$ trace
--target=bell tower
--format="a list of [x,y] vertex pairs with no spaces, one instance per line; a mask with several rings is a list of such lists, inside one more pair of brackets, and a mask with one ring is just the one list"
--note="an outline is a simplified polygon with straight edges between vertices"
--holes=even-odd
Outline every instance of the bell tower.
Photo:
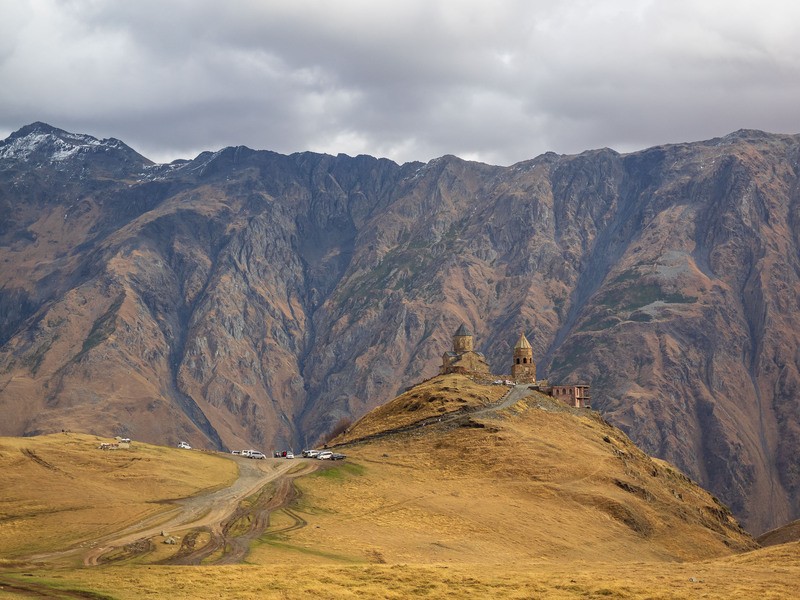
[[532,356],[532,346],[526,337],[523,332],[515,345],[513,353],[513,360],[511,372],[511,377],[518,383],[534,383],[536,380],[536,368]]
[[466,328],[465,324],[462,323],[453,336],[453,351],[458,354],[460,354],[473,351],[473,337],[470,331]]

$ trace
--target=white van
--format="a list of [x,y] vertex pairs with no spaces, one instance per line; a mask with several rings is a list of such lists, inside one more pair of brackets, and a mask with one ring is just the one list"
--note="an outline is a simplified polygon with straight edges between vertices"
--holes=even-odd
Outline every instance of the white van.
[[320,460],[330,460],[333,454],[331,451],[323,451],[318,454],[316,458]]

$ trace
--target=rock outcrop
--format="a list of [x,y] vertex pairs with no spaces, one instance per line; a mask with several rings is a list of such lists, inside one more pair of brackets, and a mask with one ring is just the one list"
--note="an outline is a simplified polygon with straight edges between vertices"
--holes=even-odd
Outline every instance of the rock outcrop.
[[754,534],[800,516],[800,406],[797,402],[800,269],[800,137],[742,131],[711,141],[658,147],[624,156],[606,148],[568,157],[550,153],[505,169],[446,156],[430,162],[399,165],[384,159],[299,153],[289,156],[237,147],[157,166],[118,141],[71,134],[40,123],[27,126],[0,144],[0,435],[26,435],[69,428],[163,443],[185,439],[196,446],[235,447],[311,444],[342,417],[356,417],[435,372],[457,326],[467,322],[494,372],[509,372],[513,342],[525,331],[541,378],[592,383],[593,405],[648,452],[667,459],[722,498]]

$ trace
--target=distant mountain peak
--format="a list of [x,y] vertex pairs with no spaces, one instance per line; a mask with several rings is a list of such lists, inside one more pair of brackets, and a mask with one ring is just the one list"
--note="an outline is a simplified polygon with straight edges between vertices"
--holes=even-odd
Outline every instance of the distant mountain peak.
[[115,138],[99,139],[87,134],[74,134],[42,122],[37,121],[21,128],[12,134],[5,140],[0,141],[0,160],[6,160],[30,162],[37,164],[54,163],[61,163],[77,156],[107,151],[112,151],[127,159],[151,165],[151,162],[137,153],[121,141]]

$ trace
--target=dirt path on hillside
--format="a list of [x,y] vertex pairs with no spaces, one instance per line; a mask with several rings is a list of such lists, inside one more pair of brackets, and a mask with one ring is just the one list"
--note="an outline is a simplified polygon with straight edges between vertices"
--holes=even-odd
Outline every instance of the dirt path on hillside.
[[[297,497],[298,492],[294,484],[294,479],[308,474],[316,470],[319,465],[312,461],[308,461],[297,471],[281,475],[273,480],[274,485],[262,488],[261,492],[249,506],[238,505],[223,521],[211,528],[194,529],[185,536],[181,547],[176,555],[159,563],[174,565],[218,565],[237,564],[243,561],[249,550],[252,541],[260,537],[270,524],[270,516],[276,509],[281,509],[293,520],[293,524],[274,531],[274,533],[290,531],[305,526],[307,522],[286,507]],[[202,530],[210,534],[210,540],[196,550],[194,540]]]
[[391,435],[413,431],[429,425],[451,423],[455,421],[473,416],[478,416],[497,412],[509,407],[526,397],[534,393],[527,384],[519,384],[512,387],[495,403],[476,409],[460,409],[444,414],[426,418],[403,426],[370,434],[360,438],[352,439],[342,443],[326,445],[329,450],[386,437]]
[[83,563],[88,566],[100,564],[103,555],[113,550],[157,535],[162,531],[171,532],[188,529],[210,528],[212,534],[222,532],[223,523],[236,511],[240,501],[256,493],[269,483],[282,477],[295,465],[292,461],[256,460],[238,458],[239,476],[230,487],[176,501],[174,509],[154,515],[119,531],[96,540],[93,547],[84,556]]

